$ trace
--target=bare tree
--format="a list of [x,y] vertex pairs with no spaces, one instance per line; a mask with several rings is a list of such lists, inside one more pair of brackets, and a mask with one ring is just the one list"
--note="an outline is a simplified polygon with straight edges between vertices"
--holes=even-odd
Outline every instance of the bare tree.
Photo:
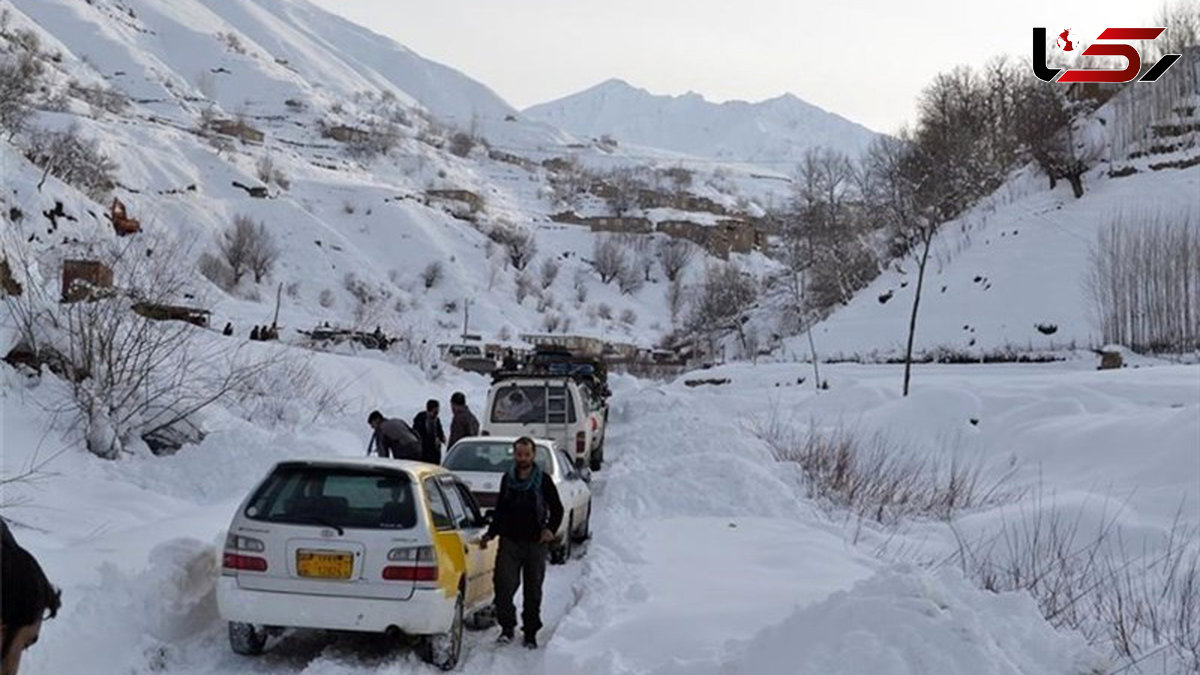
[[681,276],[677,276],[668,283],[666,294],[667,304],[671,316],[672,324],[677,323],[679,316],[683,309],[686,298],[684,285],[683,285]]
[[45,171],[38,187],[43,185],[47,175],[53,175],[64,182],[77,188],[95,200],[101,201],[110,194],[115,182],[113,174],[116,167],[109,157],[99,149],[99,143],[94,139],[85,139],[80,136],[78,127],[73,126],[65,131],[36,130],[29,134],[25,149],[25,157]]
[[17,54],[8,53],[0,54],[0,129],[6,131],[10,139],[22,130],[30,113],[30,99],[37,89],[44,68],[34,52],[24,50]]
[[660,241],[658,252],[659,261],[663,269],[664,274],[669,282],[675,282],[695,256],[697,248],[688,240],[673,238],[668,238]]
[[636,206],[639,189],[643,187],[642,183],[637,179],[632,169],[626,167],[613,170],[606,178],[608,192],[605,200],[613,214],[619,217],[624,216]]
[[620,276],[628,266],[624,249],[619,239],[612,236],[603,236],[595,240],[592,259],[592,264],[602,283],[609,283]]
[[645,284],[645,278],[641,272],[636,266],[627,265],[622,268],[617,277],[618,286],[622,294],[630,295],[640,290]]
[[1200,227],[1188,216],[1177,218],[1159,214],[1151,215],[1141,214],[1115,218],[1101,231],[1091,255],[1091,264],[1086,281],[1086,288],[1094,304],[1094,311],[1104,342],[1124,345],[1134,349],[1161,353],[1190,351],[1200,348]]
[[[155,308],[178,301],[187,287],[187,268],[179,263],[184,254],[168,243],[152,245],[153,255],[145,255],[145,241],[104,253],[103,260],[113,271],[118,289],[74,303],[46,303],[45,293],[30,293],[8,298],[11,302],[30,303],[17,313],[37,317],[24,325],[24,339],[42,354],[38,358],[49,358],[58,363],[70,394],[55,412],[71,415],[91,452],[105,458],[117,459],[136,437],[154,446],[171,446],[174,440],[196,438],[195,414],[221,400],[247,380],[255,377],[270,360],[255,359],[239,349],[233,349],[186,322],[153,320]],[[38,278],[36,284],[44,289],[46,281]]]
[[218,239],[218,247],[222,257],[232,273],[234,286],[238,285],[247,272],[253,272],[256,283],[260,283],[272,268],[279,255],[279,250],[272,236],[263,223],[255,221],[247,215],[236,215],[232,224]]
[[707,337],[711,350],[715,351],[716,343],[726,336],[735,333],[746,348],[746,336],[743,319],[758,300],[758,288],[753,279],[742,273],[734,264],[718,264],[707,267],[705,276],[693,302],[691,314],[688,321],[688,328],[693,332]]
[[495,225],[489,234],[490,239],[504,247],[508,261],[516,270],[523,271],[536,254],[538,250],[537,242],[533,231],[510,224],[502,222]]

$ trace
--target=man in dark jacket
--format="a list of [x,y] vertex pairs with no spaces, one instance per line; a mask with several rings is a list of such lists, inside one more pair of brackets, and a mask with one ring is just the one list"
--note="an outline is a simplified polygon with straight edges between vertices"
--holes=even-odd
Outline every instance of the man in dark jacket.
[[421,460],[421,443],[419,438],[403,420],[391,418],[386,418],[378,411],[373,411],[367,419],[374,432],[368,448],[368,455],[375,449],[380,457],[398,459]]
[[467,437],[478,436],[480,429],[479,422],[467,405],[465,395],[461,392],[455,392],[451,397],[452,419],[449,439],[447,447],[453,447],[458,440]]
[[514,466],[502,477],[496,504],[488,530],[482,539],[483,546],[498,536],[500,540],[494,571],[495,608],[501,631],[498,641],[504,643],[512,641],[516,620],[516,612],[513,600],[518,584],[523,587],[522,627],[525,647],[537,649],[536,634],[541,627],[540,610],[548,546],[564,517],[564,510],[551,476],[545,473],[534,462],[535,445],[532,439],[523,436],[514,443]]
[[413,421],[413,429],[419,437],[421,442],[421,460],[433,464],[441,464],[441,447],[447,440],[441,423],[438,417],[440,405],[436,399],[429,399],[426,404],[425,410],[417,414]]
[[3,590],[0,600],[0,644],[0,675],[17,675],[23,652],[34,644],[38,639],[43,620],[55,616],[60,606],[60,592],[52,586],[35,558],[27,551],[17,544],[4,521],[0,519],[0,586]]

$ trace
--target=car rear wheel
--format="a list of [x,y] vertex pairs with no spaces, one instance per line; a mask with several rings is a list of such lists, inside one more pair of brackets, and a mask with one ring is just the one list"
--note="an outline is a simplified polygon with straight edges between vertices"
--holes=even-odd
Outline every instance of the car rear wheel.
[[590,538],[590,524],[591,502],[590,499],[586,506],[586,514],[582,525],[578,533],[573,535],[577,542],[584,542]]
[[566,563],[570,558],[572,550],[574,525],[573,514],[568,517],[568,524],[564,535],[562,544],[552,549],[550,553],[550,563],[554,565],[561,565]]
[[428,662],[444,671],[453,670],[457,665],[461,655],[464,625],[464,595],[461,589],[456,600],[454,619],[449,631],[445,633],[428,636],[424,639],[422,657]]
[[229,640],[232,651],[237,654],[245,656],[256,656],[263,653],[268,633],[262,628],[248,623],[234,622],[229,622],[228,627]]

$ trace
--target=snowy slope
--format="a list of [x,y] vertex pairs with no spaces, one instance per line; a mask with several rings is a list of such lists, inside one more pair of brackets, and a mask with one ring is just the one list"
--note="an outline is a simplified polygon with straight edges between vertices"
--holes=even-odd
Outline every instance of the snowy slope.
[[[918,353],[942,349],[977,354],[999,351],[1046,351],[1100,347],[1101,339],[1086,278],[1091,254],[1101,230],[1122,215],[1200,216],[1200,168],[1141,173],[1120,179],[1101,178],[1098,170],[1088,177],[1089,192],[1077,201],[1064,183],[1051,193],[1042,177],[1023,172],[963,218],[946,223],[934,244],[924,283],[915,344]],[[880,359],[902,356],[917,278],[917,264],[911,258],[893,263],[876,280],[814,329],[819,355],[830,358],[857,356]],[[809,352],[806,339],[791,339],[786,353],[803,357]],[[1051,336],[1037,331],[1038,324],[1058,326]]]
[[695,92],[676,96],[656,95],[622,81],[613,79],[564,98],[530,107],[524,112],[529,116],[585,137],[594,138],[607,134],[619,141],[645,146],[662,148],[705,157],[764,164],[782,169],[796,164],[807,148],[829,147],[854,156],[862,152],[877,134],[858,124],[805,102],[790,94],[759,102],[731,101],[719,104],[708,101]]
[[[453,340],[462,330],[464,300],[473,299],[470,329],[488,338],[544,330],[547,313],[560,317],[560,328],[650,345],[671,328],[661,278],[629,296],[598,282],[586,261],[595,237],[584,228],[548,224],[547,173],[536,162],[565,153],[570,136],[542,124],[512,118],[513,111],[482,85],[299,0],[208,2],[22,0],[11,4],[10,28],[31,30],[41,38],[48,92],[67,96],[57,110],[37,113],[35,127],[62,129],[75,126],[83,137],[97,139],[116,165],[117,195],[143,224],[145,237],[184,244],[190,264],[214,249],[216,238],[239,213],[265,223],[284,249],[275,273],[261,285],[245,284],[228,295],[208,284],[205,293],[218,327],[231,319],[240,335],[271,317],[276,286],[287,288],[281,313],[287,336],[320,321],[417,332],[431,344]],[[16,225],[38,251],[62,240],[39,235],[45,223],[38,215],[62,199],[73,217],[86,219],[92,226],[71,235],[92,243],[117,244],[101,217],[106,206],[83,201],[68,187],[51,181],[43,192],[35,188],[42,174],[5,143],[6,205],[30,215]],[[519,276],[488,243],[486,233],[501,222],[537,231],[541,251],[529,268],[535,278],[545,260],[560,260],[559,278],[520,303],[516,299]],[[397,145],[387,156],[367,160],[351,156],[341,142],[321,136],[320,124],[395,124]],[[226,141],[220,146],[198,131],[204,116],[243,119],[265,135],[262,143]],[[484,146],[461,158],[445,149],[453,129],[470,130],[507,152],[531,156],[526,166],[490,159]],[[428,189],[462,189],[478,193],[487,203],[473,223],[453,216],[447,206],[423,199]],[[66,93],[71,81],[124,92],[132,101],[120,114],[94,109]],[[252,199],[231,184],[260,185],[255,167],[265,157],[292,183],[285,189],[273,184],[268,199]],[[372,290],[378,300],[364,309],[347,287],[349,274]],[[443,279],[427,290],[420,276],[434,262],[443,266]],[[596,308],[603,303],[619,318],[628,309],[634,322],[598,318]],[[586,302],[577,300],[576,275],[585,288]]]

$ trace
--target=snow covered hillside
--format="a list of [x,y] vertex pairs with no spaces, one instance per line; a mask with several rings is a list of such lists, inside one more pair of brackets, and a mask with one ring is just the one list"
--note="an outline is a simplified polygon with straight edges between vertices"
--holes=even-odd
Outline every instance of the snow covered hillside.
[[[469,330],[488,339],[551,330],[589,333],[649,346],[672,328],[661,274],[631,293],[600,283],[587,261],[596,238],[586,227],[551,224],[547,215],[562,209],[551,197],[552,172],[540,163],[558,157],[583,161],[673,165],[686,158],[625,159],[516,113],[485,86],[300,0],[213,2],[191,0],[167,5],[149,0],[20,0],[4,3],[6,34],[29,36],[43,69],[30,128],[67,131],[92,141],[113,161],[112,192],[142,224],[142,239],[187,243],[180,265],[194,266],[239,215],[266,226],[282,250],[277,266],[264,282],[221,289],[199,282],[193,292],[203,295],[217,328],[231,320],[240,335],[272,317],[276,287],[286,288],[281,314],[285,338],[322,322],[419,334],[429,345],[456,339],[463,328],[465,300],[471,298]],[[4,211],[30,246],[43,251],[53,244],[58,258],[89,257],[89,246],[115,244],[105,217],[110,203],[93,203],[52,177],[38,189],[43,173],[6,142],[1,156],[5,176]],[[524,272],[514,268],[498,238],[501,231],[534,233],[538,250]],[[40,216],[60,201],[74,222],[64,234]],[[734,167],[723,189],[738,192],[751,170]],[[751,191],[757,196],[788,186],[773,177]]]
[[776,169],[787,170],[798,163],[806,149],[828,147],[856,157],[878,134],[858,124],[812,105],[790,94],[754,103],[737,101],[713,104],[694,92],[679,96],[654,95],[620,80],[613,79],[572,95],[525,109],[525,115],[588,138],[608,135],[622,143],[673,150],[678,152],[717,159],[763,164]]
[[[1197,120],[1195,105],[1180,103],[1179,112],[1152,122],[1130,116],[1130,91],[1125,91],[1082,123],[1097,156],[1101,158],[1085,176],[1087,193],[1077,200],[1065,183],[1048,190],[1045,177],[1030,165],[1014,173],[1003,186],[958,218],[941,225],[932,247],[921,299],[915,342],[916,353],[984,355],[1092,349],[1104,346],[1096,283],[1089,277],[1102,235],[1115,224],[1132,233],[1158,226],[1200,222],[1200,136],[1188,126]],[[819,357],[885,360],[903,355],[918,270],[914,255],[891,263],[876,280],[814,329]],[[806,358],[807,339],[793,338],[784,350],[788,357]],[[1200,73],[1200,61],[1194,54],[1190,66]],[[1125,135],[1137,136],[1139,142],[1130,142]]]

